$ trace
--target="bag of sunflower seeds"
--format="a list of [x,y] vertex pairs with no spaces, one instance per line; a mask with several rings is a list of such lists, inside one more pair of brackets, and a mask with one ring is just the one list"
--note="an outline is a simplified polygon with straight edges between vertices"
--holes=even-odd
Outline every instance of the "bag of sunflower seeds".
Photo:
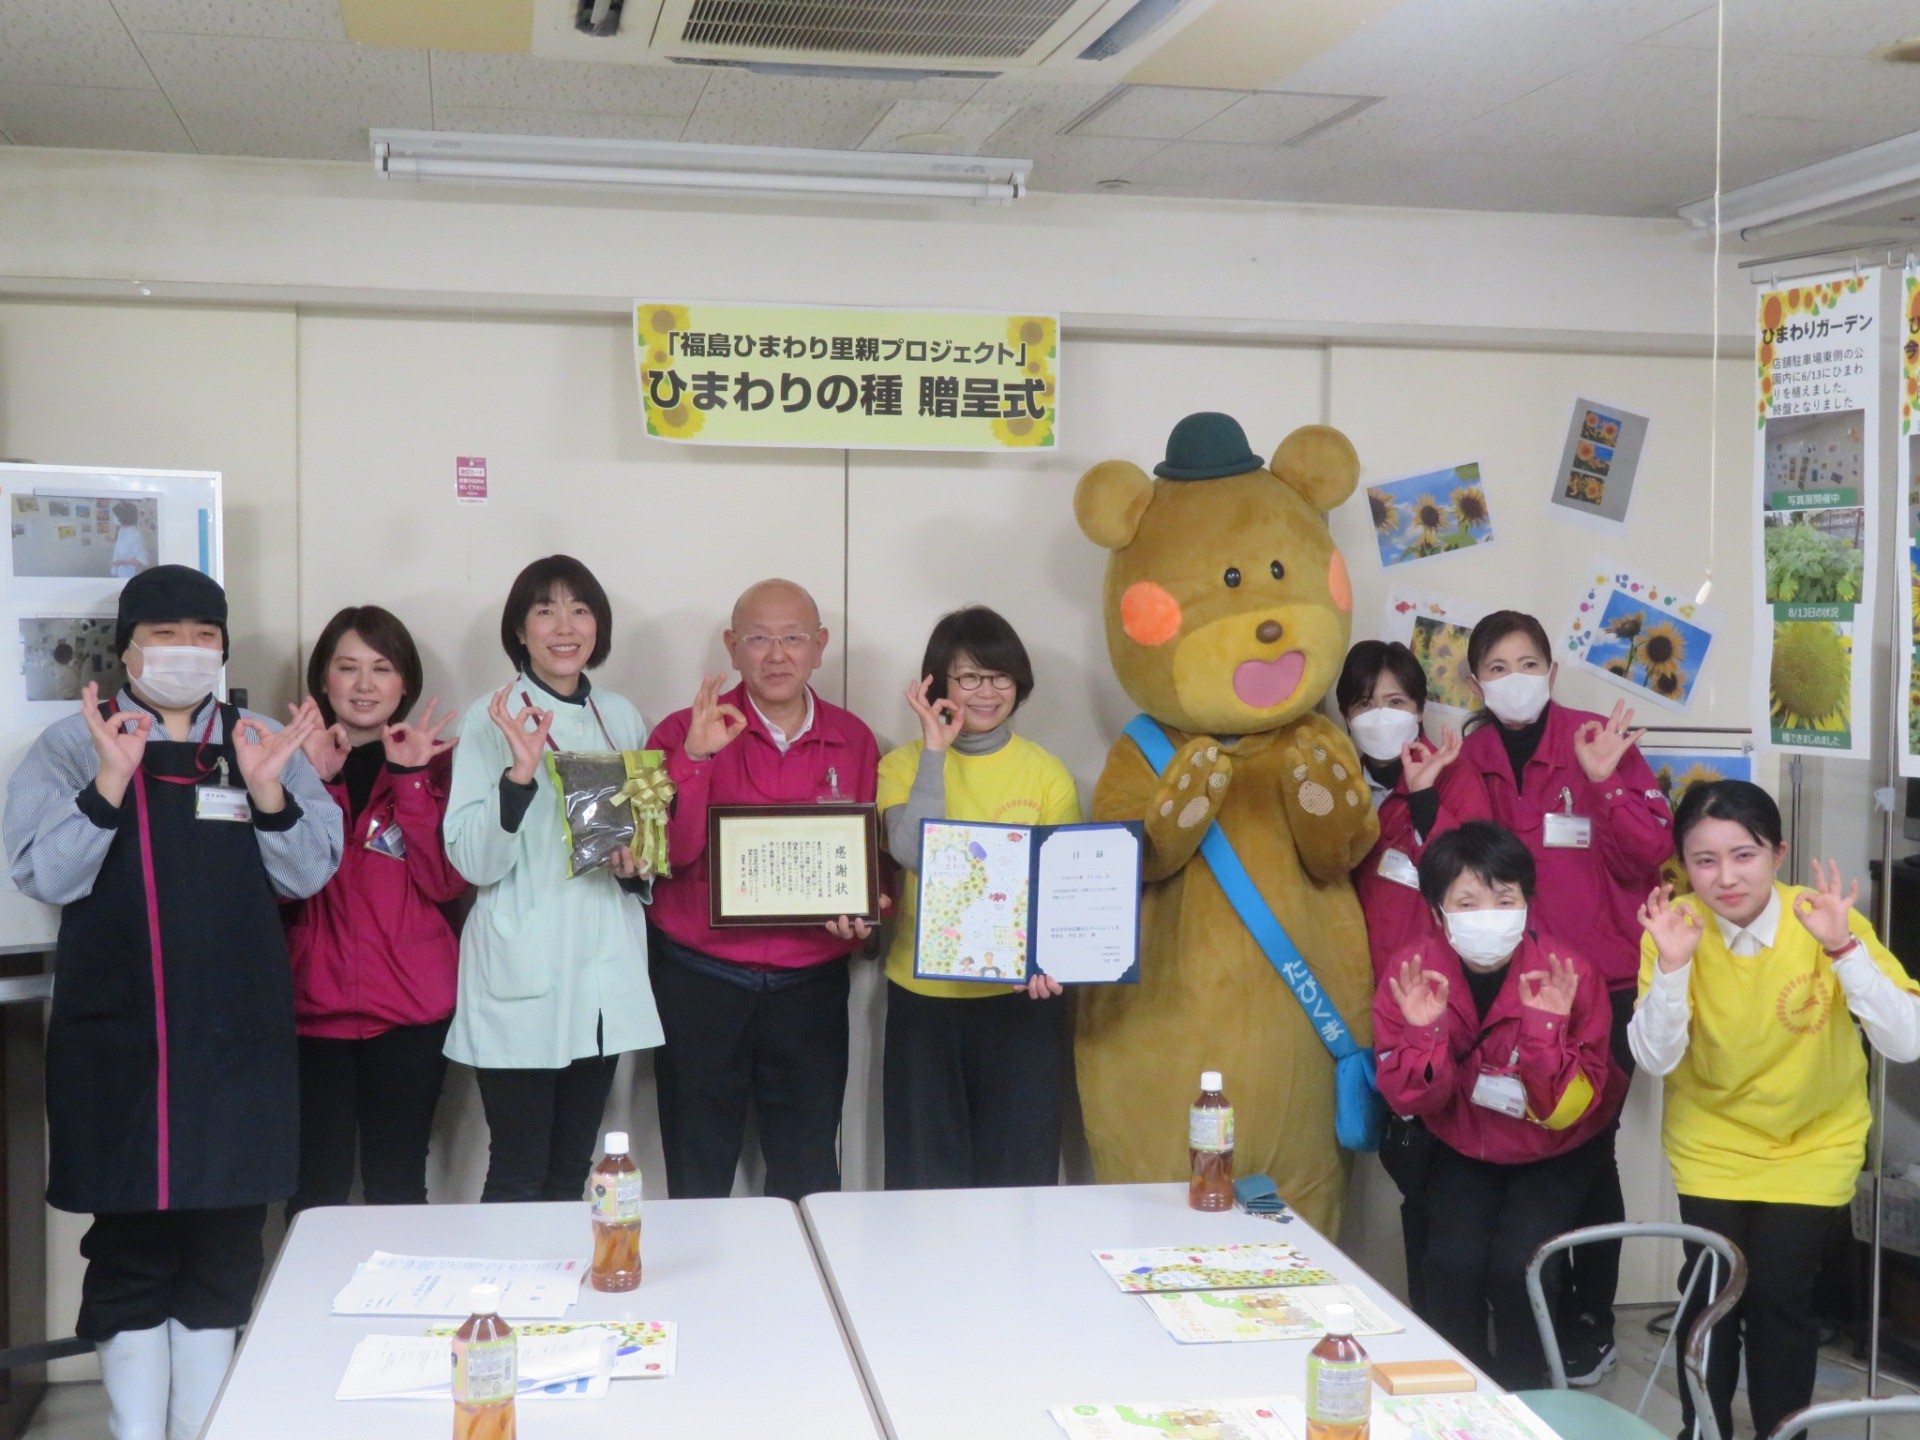
[[614,752],[548,752],[547,761],[560,801],[570,877],[611,865],[614,852],[624,848],[632,853],[641,874],[659,877],[668,875],[666,821],[674,787],[664,771],[664,751],[628,751]]

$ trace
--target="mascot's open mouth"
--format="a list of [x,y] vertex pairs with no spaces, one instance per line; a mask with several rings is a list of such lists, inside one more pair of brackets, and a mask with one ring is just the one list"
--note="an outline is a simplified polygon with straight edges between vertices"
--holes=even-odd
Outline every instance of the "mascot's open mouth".
[[1288,651],[1272,661],[1252,660],[1243,662],[1234,669],[1233,688],[1236,696],[1250,708],[1261,710],[1274,708],[1286,702],[1300,685],[1306,665],[1306,657],[1301,651]]

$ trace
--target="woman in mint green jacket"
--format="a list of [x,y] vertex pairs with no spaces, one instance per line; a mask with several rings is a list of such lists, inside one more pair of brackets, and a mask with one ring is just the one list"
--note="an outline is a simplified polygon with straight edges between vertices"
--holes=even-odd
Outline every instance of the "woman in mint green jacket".
[[484,1201],[576,1200],[584,1189],[617,1056],[626,1051],[657,1046],[663,1037],[649,983],[642,892],[650,882],[621,851],[614,866],[569,878],[560,803],[545,761],[546,752],[643,749],[648,728],[636,708],[620,697],[594,690],[585,672],[601,663],[610,651],[611,615],[605,592],[584,564],[563,555],[530,564],[513,583],[502,617],[501,644],[521,672],[511,684],[469,706],[461,724],[444,831],[448,856],[475,888],[475,903],[462,933],[457,1004],[446,1046],[447,1057],[475,1068],[491,1138]]

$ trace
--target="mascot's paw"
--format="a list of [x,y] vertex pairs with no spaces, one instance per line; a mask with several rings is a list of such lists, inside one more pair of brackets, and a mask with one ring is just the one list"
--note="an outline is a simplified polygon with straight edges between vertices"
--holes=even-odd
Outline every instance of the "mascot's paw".
[[1283,798],[1296,823],[1310,830],[1346,830],[1363,821],[1370,812],[1370,792],[1349,744],[1324,717],[1314,716],[1297,725],[1289,745],[1283,750]]
[[1232,760],[1211,737],[1201,736],[1187,742],[1176,754],[1163,775],[1147,821],[1150,829],[1170,835],[1186,833],[1197,839],[1218,812],[1232,776]]

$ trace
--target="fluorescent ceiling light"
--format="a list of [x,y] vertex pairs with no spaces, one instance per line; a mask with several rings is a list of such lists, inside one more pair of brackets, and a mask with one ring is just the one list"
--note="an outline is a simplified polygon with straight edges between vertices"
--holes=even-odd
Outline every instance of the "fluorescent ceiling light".
[[374,168],[381,178],[487,181],[528,184],[595,185],[658,191],[765,195],[942,199],[1006,205],[1025,194],[1032,161],[1019,159],[548,137],[377,130],[370,131]]
[[[1752,240],[1827,221],[1835,220],[1920,194],[1920,135],[1919,131],[1878,143],[1724,193],[1720,201],[1720,229],[1738,231],[1742,239]],[[1714,204],[1710,198],[1680,208],[1679,216],[1704,229],[1714,223]]]

